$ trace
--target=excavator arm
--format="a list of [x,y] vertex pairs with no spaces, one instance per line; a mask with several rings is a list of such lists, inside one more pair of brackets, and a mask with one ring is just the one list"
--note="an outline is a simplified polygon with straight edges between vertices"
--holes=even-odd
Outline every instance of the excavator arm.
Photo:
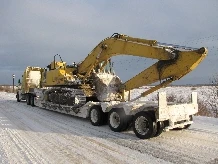
[[90,75],[99,65],[103,63],[102,67],[106,65],[111,57],[118,55],[129,55],[142,57],[156,59],[159,61],[137,75],[130,79],[126,82],[120,87],[121,92],[124,93],[124,91],[129,91],[132,89],[151,84],[155,82],[165,80],[158,85],[143,93],[141,96],[144,96],[155,91],[156,90],[169,84],[174,81],[179,79],[197,67],[202,60],[206,57],[207,53],[207,49],[203,47],[199,49],[186,49],[186,47],[176,47],[165,45],[161,45],[155,40],[149,40],[137,38],[115,33],[112,36],[105,39],[98,44],[88,55],[83,62],[78,65],[77,74],[80,77],[84,80],[90,77]]
[[134,77],[129,80],[125,83],[126,90],[130,90],[136,87],[137,88],[146,85],[151,84],[159,80],[163,80],[168,79],[172,81],[174,81],[179,79],[184,76],[197,67],[199,64],[204,58],[205,57],[207,52],[206,48],[199,48],[201,49],[190,51],[181,51],[175,50],[176,56],[174,59],[167,60],[165,61],[161,60],[151,66]]

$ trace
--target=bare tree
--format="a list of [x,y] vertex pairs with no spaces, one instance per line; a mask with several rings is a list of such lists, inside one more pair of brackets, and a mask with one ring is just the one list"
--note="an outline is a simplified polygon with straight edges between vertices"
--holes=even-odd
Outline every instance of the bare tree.
[[212,97],[213,101],[210,101],[212,102],[207,105],[211,105],[210,106],[213,111],[216,118],[218,118],[218,74],[215,74],[210,80],[211,83],[215,90],[213,95],[211,95],[211,99]]

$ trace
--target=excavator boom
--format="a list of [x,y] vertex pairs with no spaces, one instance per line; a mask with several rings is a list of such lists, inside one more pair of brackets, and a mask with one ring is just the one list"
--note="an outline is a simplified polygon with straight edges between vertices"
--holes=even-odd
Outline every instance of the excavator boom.
[[117,34],[105,39],[96,46],[88,55],[83,62],[79,65],[78,72],[80,74],[84,74],[89,72],[94,68],[100,63],[109,59],[114,56],[122,54],[136,56],[151,58],[161,60],[168,60],[172,58],[173,57],[170,52],[166,51],[165,49],[161,47],[157,47],[157,41],[153,40],[148,40],[136,38],[131,37],[119,34]]
[[120,88],[121,92],[127,91],[163,80],[163,82],[152,89],[142,94],[144,96],[162,87],[164,87],[170,83],[181,78],[197,67],[202,60],[206,57],[207,53],[207,49],[203,47],[199,49],[192,49],[184,47],[174,47],[171,45],[164,45],[160,44],[155,40],[149,40],[137,38],[115,33],[112,36],[105,39],[98,44],[90,53],[83,62],[78,65],[78,76],[85,80],[90,77],[90,75],[102,62],[104,67],[111,57],[122,54],[123,55],[129,55],[142,57],[156,59],[159,61],[157,62],[129,80],[123,84]]

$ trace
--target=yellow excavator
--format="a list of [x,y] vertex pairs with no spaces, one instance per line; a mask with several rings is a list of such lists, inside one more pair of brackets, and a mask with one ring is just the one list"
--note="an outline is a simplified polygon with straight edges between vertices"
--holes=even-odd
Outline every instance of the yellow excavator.
[[[192,124],[192,115],[198,111],[197,106],[197,98],[195,94],[192,95],[192,103],[188,104],[170,104],[166,102],[166,95],[160,92],[158,103],[150,102],[144,102],[138,101],[139,98],[147,95],[161,88],[166,86],[172,82],[181,78],[197,67],[206,56],[208,52],[206,48],[193,49],[193,48],[160,43],[155,40],[149,40],[131,37],[123,34],[114,33],[111,37],[106,38],[97,45],[82,62],[71,65],[67,65],[60,57],[61,61],[57,61],[54,55],[54,61],[49,64],[45,70],[41,72],[41,76],[40,80],[41,88],[36,88],[32,93],[28,93],[26,97],[28,104],[35,105],[40,107],[86,118],[89,117],[92,124],[98,126],[107,122],[112,130],[117,132],[125,130],[132,123],[135,134],[142,139],[153,137],[161,133],[163,129],[172,129],[178,127],[186,128]],[[154,59],[158,60],[157,62],[130,79],[123,83],[118,76],[114,73],[111,62],[111,58],[118,55],[129,55]],[[130,90],[158,82],[156,81],[161,81],[161,83],[144,92],[139,97],[131,98]]]
[[133,89],[148,85],[158,81],[162,81],[160,84],[141,94],[141,96],[145,96],[159,89],[160,88],[164,87],[172,82],[181,78],[197,67],[201,61],[205,58],[207,53],[207,49],[203,47],[199,49],[194,49],[187,47],[182,47],[169,45],[169,46],[159,43],[155,40],[148,40],[136,38],[120,34],[115,33],[110,37],[105,39],[97,45],[85,59],[81,63],[72,65],[67,67],[65,61],[57,62],[54,60],[49,66],[49,70],[47,73],[46,82],[43,84],[46,86],[63,86],[76,85],[79,83],[74,83],[80,81],[81,86],[80,84],[79,88],[83,88],[85,93],[89,93],[95,94],[92,92],[86,92],[93,87],[93,73],[99,72],[105,72],[107,67],[107,72],[112,69],[105,66],[112,67],[110,62],[112,57],[118,55],[129,55],[143,57],[147,58],[158,59],[159,61],[154,64],[137,75],[124,83],[118,82],[117,92],[121,94],[122,99],[124,102],[125,98],[124,93]]

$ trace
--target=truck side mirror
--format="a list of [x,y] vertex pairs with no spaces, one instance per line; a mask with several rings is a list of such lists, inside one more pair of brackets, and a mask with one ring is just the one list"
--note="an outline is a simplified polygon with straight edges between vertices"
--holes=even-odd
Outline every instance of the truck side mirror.
[[19,78],[18,80],[18,84],[21,84],[21,82]]

